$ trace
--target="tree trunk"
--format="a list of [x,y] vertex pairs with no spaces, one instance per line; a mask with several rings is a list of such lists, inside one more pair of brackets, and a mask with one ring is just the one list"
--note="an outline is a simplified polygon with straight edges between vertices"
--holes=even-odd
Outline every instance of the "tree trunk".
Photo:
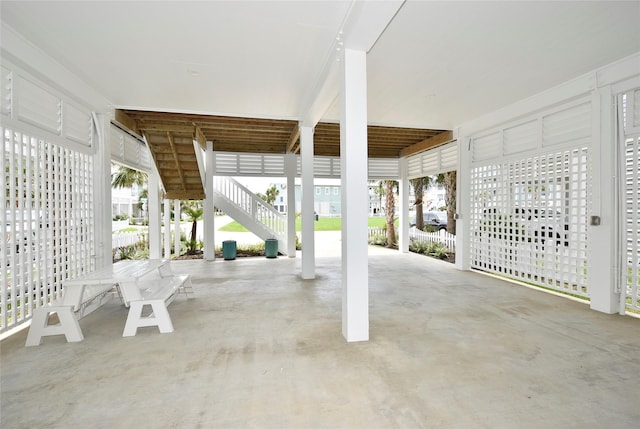
[[456,226],[454,217],[457,209],[456,205],[457,181],[457,171],[452,171],[445,173],[444,181],[445,183],[445,202],[447,209],[447,231],[452,234],[456,234]]
[[386,191],[385,211],[387,230],[387,247],[392,248],[396,248],[396,236],[394,223],[395,207],[394,185],[394,181],[390,180],[385,181]]
[[192,243],[191,245],[193,246],[192,250],[195,250],[196,235],[197,227],[197,220],[192,221],[191,234],[190,242]]
[[424,178],[417,178],[412,180],[413,188],[414,186],[415,205],[415,220],[416,228],[420,230],[424,230],[424,210],[423,206],[424,190]]

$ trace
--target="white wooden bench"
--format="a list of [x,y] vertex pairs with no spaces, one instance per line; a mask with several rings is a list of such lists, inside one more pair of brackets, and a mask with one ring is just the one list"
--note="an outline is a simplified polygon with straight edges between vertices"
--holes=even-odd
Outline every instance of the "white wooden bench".
[[[169,332],[173,330],[166,306],[173,299],[175,292],[194,295],[189,275],[174,275],[167,260],[137,260],[135,261],[123,261],[81,276],[63,281],[63,297],[45,306],[35,308],[25,346],[36,346],[40,344],[43,336],[64,335],[69,342],[78,342],[84,339],[78,320],[86,316],[108,301],[114,295],[111,291],[116,291],[125,305],[130,308],[124,336],[135,335],[137,327],[158,325],[162,332]],[[142,308],[147,304],[151,305],[156,318],[142,318]],[[48,325],[51,313],[58,313],[59,324]],[[165,315],[159,301],[163,302]]]
[[[123,334],[123,337],[135,336],[139,327],[157,326],[161,333],[173,332],[174,328],[167,307],[175,298],[178,293],[184,293],[188,298],[193,292],[190,276],[185,274],[173,274],[168,264],[162,266],[157,272],[140,278],[137,282],[123,282],[119,284],[125,305],[130,306]],[[149,314],[145,315],[144,312],[150,310]]]
[[[58,335],[65,335],[68,342],[78,342],[84,339],[78,320],[86,316],[111,299],[113,295],[114,284],[82,284],[74,294],[64,294],[62,298],[54,301],[47,305],[34,309],[30,328],[27,337],[26,346],[36,346],[40,344],[43,336]],[[49,326],[49,318],[52,313],[57,313],[59,323]]]

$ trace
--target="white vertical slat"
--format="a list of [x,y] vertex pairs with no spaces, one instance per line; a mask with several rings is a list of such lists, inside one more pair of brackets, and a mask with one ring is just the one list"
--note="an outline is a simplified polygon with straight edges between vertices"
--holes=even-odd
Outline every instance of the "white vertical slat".
[[[7,227],[7,221],[8,195],[4,193],[2,208],[5,221],[0,224],[0,235],[2,242],[0,250],[0,301],[2,304],[0,319],[0,326],[5,328],[8,324],[8,317],[6,301],[8,294],[8,275],[9,273],[7,268],[9,260],[8,249],[6,245],[8,232]],[[2,165],[8,165],[8,155],[7,151],[12,132],[0,126],[2,134],[2,144],[0,148],[0,159],[2,159]],[[8,174],[4,170],[0,176],[0,189],[7,189],[7,184]]]
[[11,290],[10,300],[11,310],[7,312],[9,316],[11,325],[17,323],[17,304],[16,293],[21,286],[20,281],[18,262],[16,255],[16,247],[19,240],[16,228],[16,203],[15,199],[17,192],[15,184],[16,172],[16,168],[15,164],[16,156],[15,152],[18,138],[17,133],[12,133],[12,137],[10,141],[10,146],[8,151],[9,159],[9,172],[8,179],[10,180],[9,187],[9,197],[7,202],[9,225],[9,234],[11,238],[11,247],[8,251],[10,258],[9,264],[11,273],[9,283]]
[[[625,245],[623,281],[625,285],[626,299],[626,309],[634,311],[640,311],[640,133],[626,133],[624,137],[623,168],[622,172],[624,179],[623,198],[624,223],[621,229],[623,234],[623,241]],[[628,122],[632,118],[627,118]]]

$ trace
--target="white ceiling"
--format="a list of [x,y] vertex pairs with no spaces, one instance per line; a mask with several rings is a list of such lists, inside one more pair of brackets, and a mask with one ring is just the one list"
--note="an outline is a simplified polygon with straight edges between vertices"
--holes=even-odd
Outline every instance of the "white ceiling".
[[[255,1],[143,2],[1,1],[1,20],[45,51],[98,90],[117,107],[275,118],[300,119],[321,78],[324,65],[335,59],[335,40],[352,5],[347,1]],[[614,61],[640,51],[640,1],[562,2],[510,2],[406,1],[368,54],[368,110],[370,124],[448,129]],[[324,120],[338,120],[340,110],[335,102],[324,115]]]

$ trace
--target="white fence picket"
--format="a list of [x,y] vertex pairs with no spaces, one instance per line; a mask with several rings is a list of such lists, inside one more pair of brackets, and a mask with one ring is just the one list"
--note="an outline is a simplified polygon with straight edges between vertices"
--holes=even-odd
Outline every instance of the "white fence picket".
[[[409,229],[409,239],[419,242],[438,242],[444,244],[450,252],[455,253],[455,248],[456,236],[443,230],[436,232],[427,232],[421,231],[414,227]],[[375,236],[386,236],[386,229],[381,227],[368,227],[368,238],[370,239]]]

